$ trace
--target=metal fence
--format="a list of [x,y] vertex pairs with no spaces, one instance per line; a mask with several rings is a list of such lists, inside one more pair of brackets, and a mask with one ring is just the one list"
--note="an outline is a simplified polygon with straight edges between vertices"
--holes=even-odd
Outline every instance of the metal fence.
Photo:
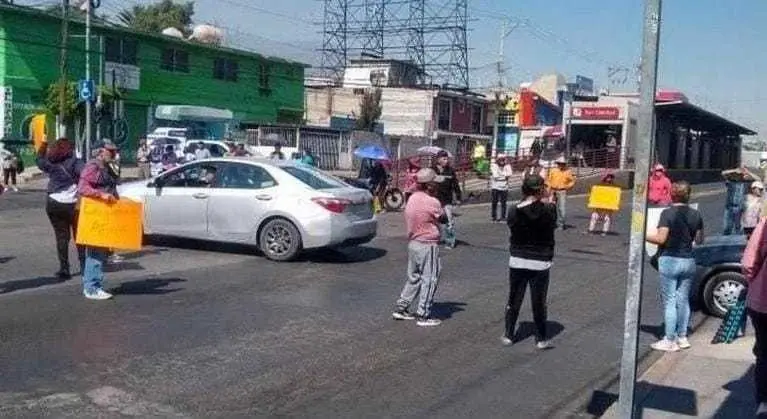
[[255,147],[271,147],[278,143],[287,148],[292,148],[298,151],[309,149],[316,158],[318,167],[324,170],[340,170],[351,167],[352,159],[351,133],[343,131],[319,127],[303,126],[260,126],[260,127],[246,130],[246,144]]

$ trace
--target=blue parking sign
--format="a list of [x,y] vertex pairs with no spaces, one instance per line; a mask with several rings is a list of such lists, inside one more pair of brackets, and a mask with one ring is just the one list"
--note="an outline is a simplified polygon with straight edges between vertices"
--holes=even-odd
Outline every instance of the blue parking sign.
[[95,88],[93,80],[80,80],[78,83],[79,100],[82,102],[89,101],[93,101],[95,94]]

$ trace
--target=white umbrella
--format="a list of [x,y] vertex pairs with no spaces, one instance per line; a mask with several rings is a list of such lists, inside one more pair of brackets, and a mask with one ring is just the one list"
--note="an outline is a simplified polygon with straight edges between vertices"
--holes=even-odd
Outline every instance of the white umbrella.
[[436,155],[440,152],[443,151],[448,153],[448,157],[451,158],[453,157],[452,153],[440,147],[434,146],[423,146],[425,147],[421,147],[416,151],[420,154],[432,155]]

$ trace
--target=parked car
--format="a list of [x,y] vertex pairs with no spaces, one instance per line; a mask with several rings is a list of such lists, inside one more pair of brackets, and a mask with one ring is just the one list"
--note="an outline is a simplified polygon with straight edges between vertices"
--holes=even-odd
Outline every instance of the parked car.
[[691,299],[711,315],[723,318],[726,314],[728,308],[736,302],[742,290],[747,287],[747,280],[742,273],[742,266],[740,262],[747,242],[745,235],[731,235],[727,236],[707,236],[703,244],[694,248],[694,255],[698,269],[691,291]]
[[355,188],[332,176],[316,169],[290,161],[273,161],[262,159],[228,157],[190,162],[160,175],[148,182],[140,181],[123,184],[119,189],[120,196],[144,202],[144,234],[256,245],[269,260],[284,261],[294,259],[303,249],[352,246],[368,242],[376,236],[377,222],[373,212],[372,197],[368,191]]

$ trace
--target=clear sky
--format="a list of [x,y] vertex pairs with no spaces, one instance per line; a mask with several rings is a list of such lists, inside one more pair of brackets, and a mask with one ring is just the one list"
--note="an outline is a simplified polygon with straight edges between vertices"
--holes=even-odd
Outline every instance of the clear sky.
[[[579,74],[594,78],[598,86],[609,87],[608,66],[622,66],[632,69],[624,85],[613,84],[611,89],[625,91],[635,89],[637,80],[634,70],[639,61],[643,12],[643,0],[469,0],[471,20],[469,37],[471,77],[472,84],[479,87],[494,84],[496,79],[493,63],[498,59],[499,39],[504,16],[510,17],[511,24],[522,22],[505,40],[507,76],[510,83],[529,81],[542,74],[558,72],[570,77]],[[767,0],[666,0],[664,4],[659,77],[660,87],[681,89],[695,103],[725,115],[762,133],[761,138],[767,140],[767,117],[763,111],[767,99]],[[196,0],[196,21],[216,24],[227,29],[228,43],[274,55],[297,59],[313,64],[321,62],[316,51],[321,42],[320,27],[312,24],[322,19],[322,0]],[[147,3],[151,0],[102,0],[104,12],[112,15],[124,5]],[[28,0],[38,4],[46,0]]]

